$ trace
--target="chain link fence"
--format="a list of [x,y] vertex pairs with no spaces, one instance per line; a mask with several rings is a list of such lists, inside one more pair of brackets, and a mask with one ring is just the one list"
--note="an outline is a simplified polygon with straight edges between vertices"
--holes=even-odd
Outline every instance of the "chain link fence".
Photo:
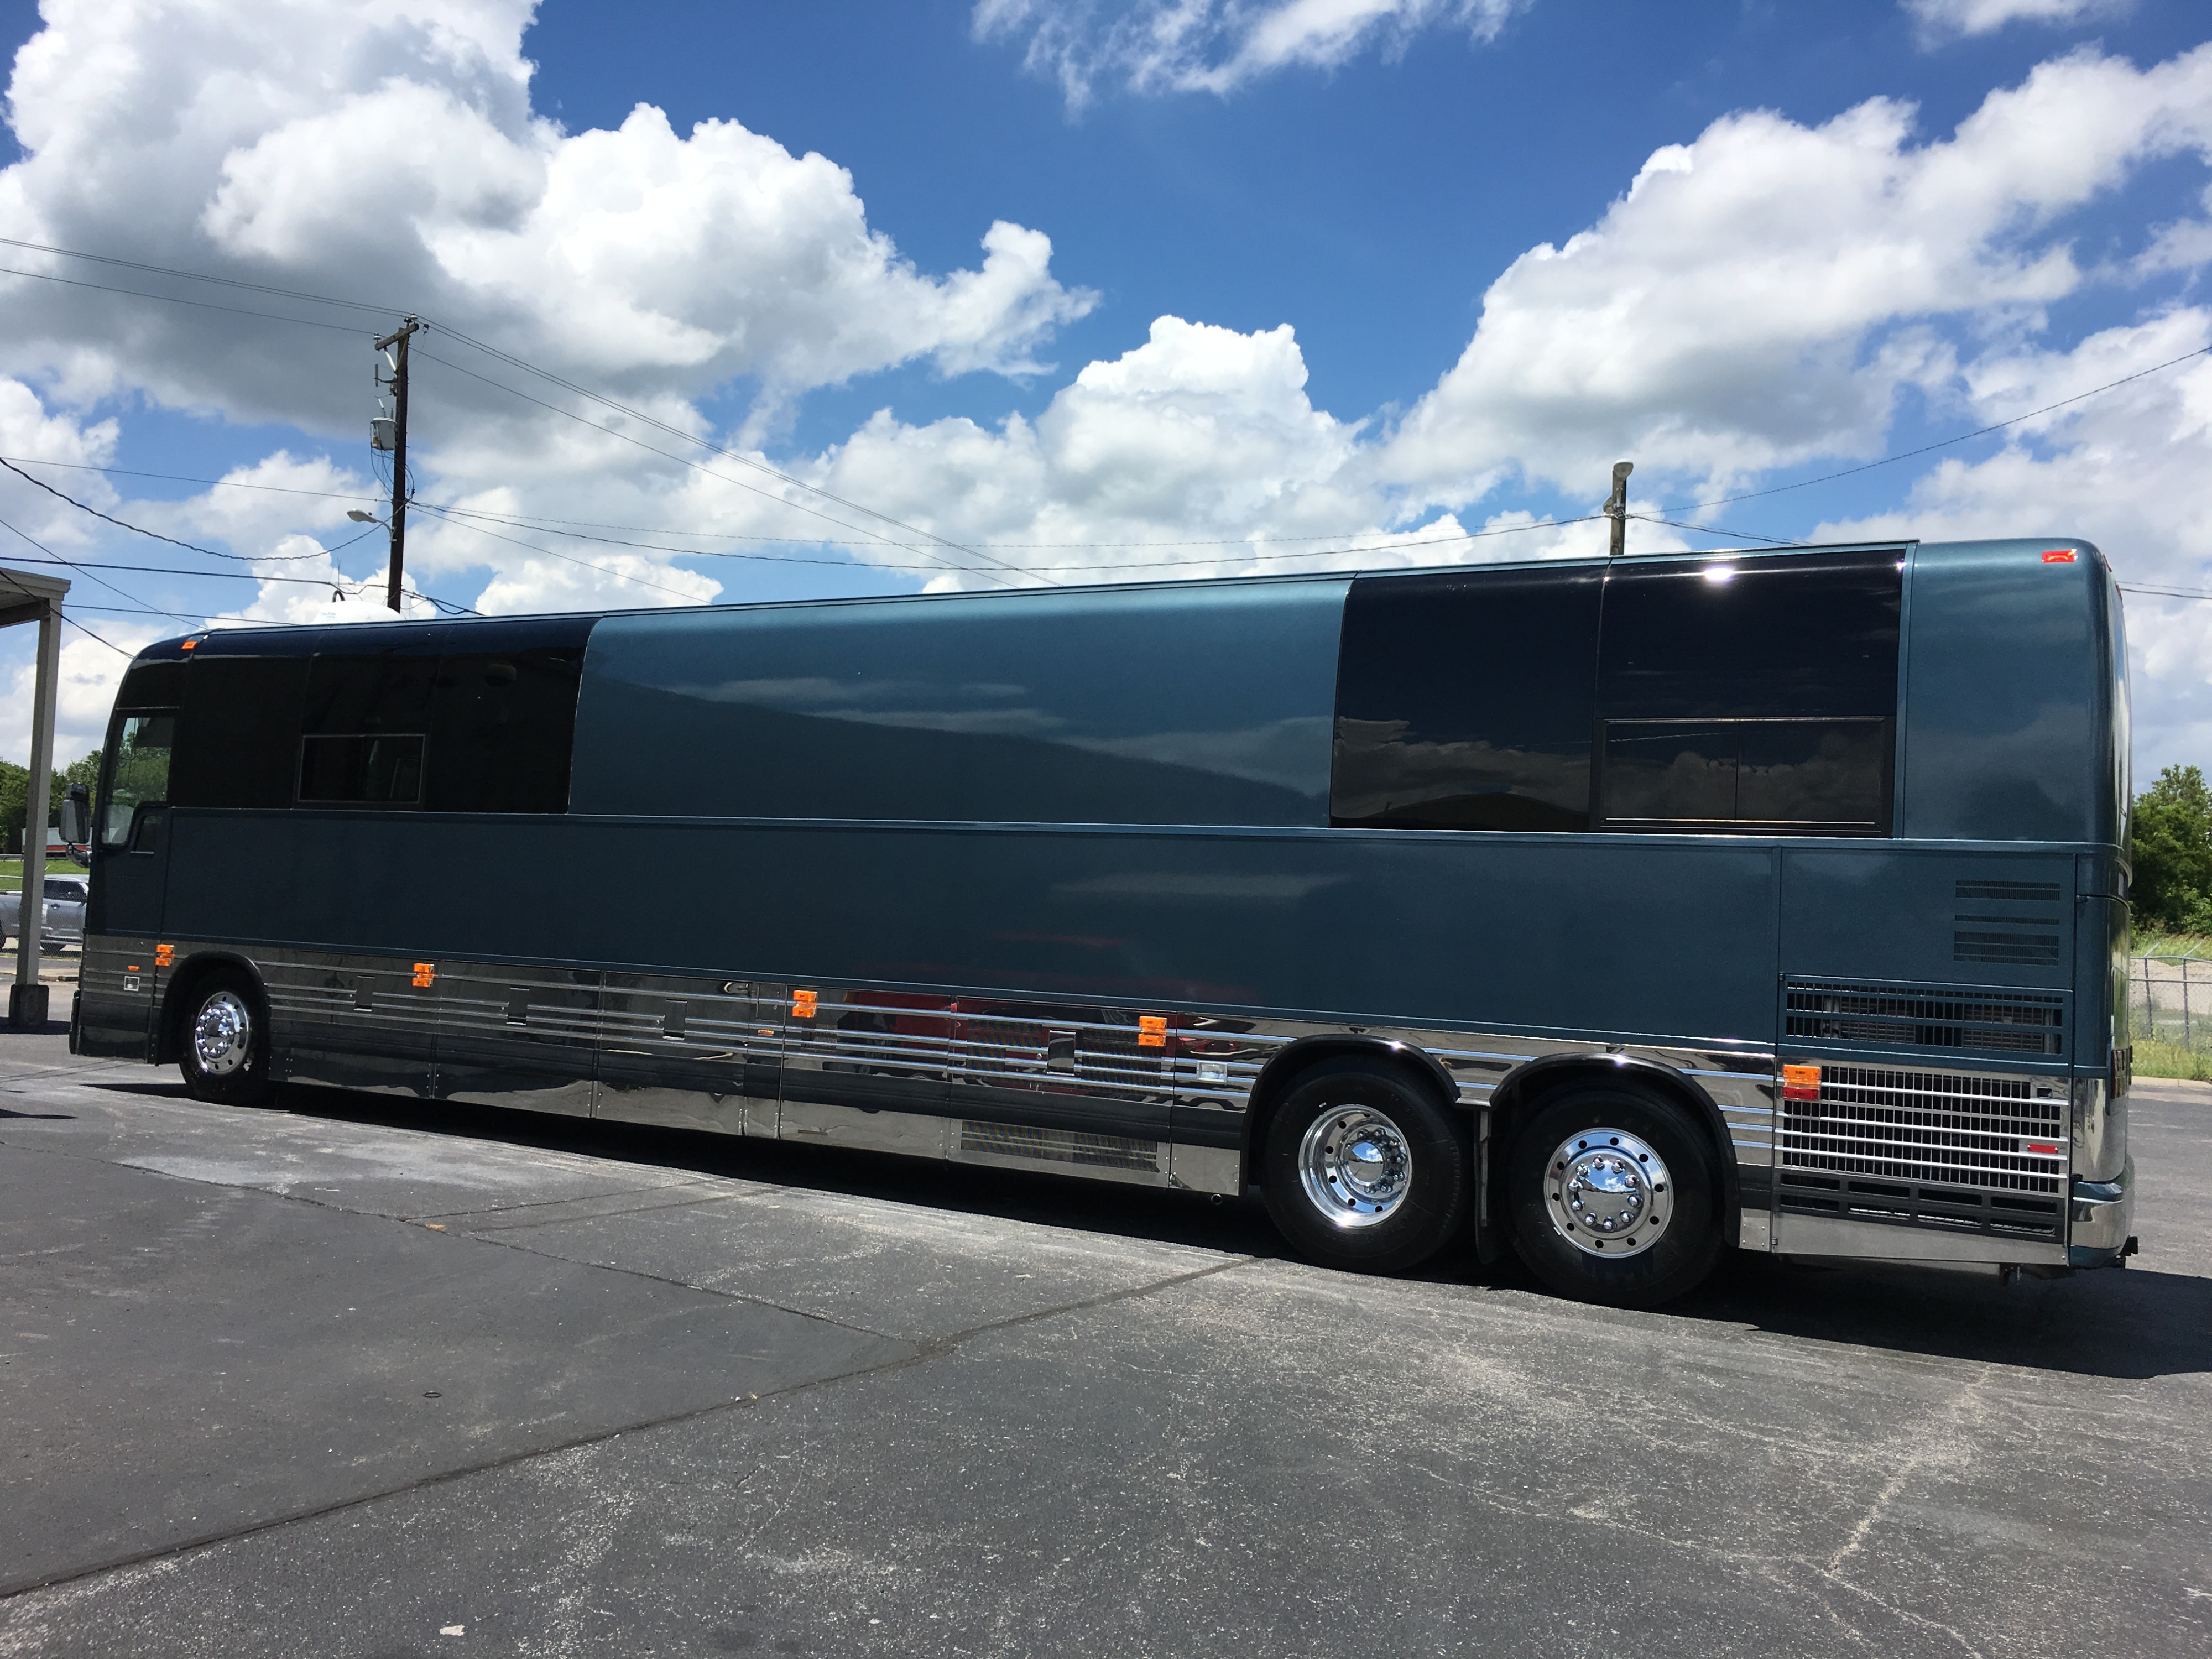
[[2189,956],[2136,956],[2130,960],[2130,1035],[2134,1040],[2163,1042],[2202,1054],[2212,1055],[2212,960]]

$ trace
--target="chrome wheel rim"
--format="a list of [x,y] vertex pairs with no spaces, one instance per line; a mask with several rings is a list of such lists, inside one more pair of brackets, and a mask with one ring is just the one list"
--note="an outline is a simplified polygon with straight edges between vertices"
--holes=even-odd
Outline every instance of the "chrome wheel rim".
[[1578,1133],[1560,1144],[1549,1160],[1545,1175],[1546,1203],[1556,1231],[1578,1250],[1599,1257],[1627,1257],[1647,1251],[1664,1236],[1674,1211],[1674,1186],[1666,1166],[1656,1150],[1638,1138],[1619,1129],[1599,1127]]
[[245,1066],[252,1036],[249,1012],[237,994],[227,989],[216,992],[203,1003],[195,1018],[191,1038],[195,1063],[204,1074],[220,1077],[234,1073]]
[[1389,1119],[1364,1105],[1340,1105],[1326,1109],[1303,1135],[1297,1164],[1304,1190],[1316,1210],[1338,1228],[1354,1229],[1378,1224],[1395,1212],[1409,1189],[1413,1162],[1406,1136]]

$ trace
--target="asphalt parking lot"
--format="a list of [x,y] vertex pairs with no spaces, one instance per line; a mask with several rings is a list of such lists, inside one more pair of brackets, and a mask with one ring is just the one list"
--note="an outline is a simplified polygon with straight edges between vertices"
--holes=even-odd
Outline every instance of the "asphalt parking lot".
[[0,1035],[0,1656],[962,1654],[2182,1655],[2212,1648],[2212,1087],[2141,1084],[2133,1109],[2142,1253],[2127,1271],[2011,1284],[1742,1262],[1674,1309],[1628,1315],[1552,1300],[1516,1271],[1454,1260],[1413,1281],[1364,1281],[1285,1260],[1256,1206],[303,1090],[264,1111],[191,1103],[167,1071],[70,1059],[58,1036]]

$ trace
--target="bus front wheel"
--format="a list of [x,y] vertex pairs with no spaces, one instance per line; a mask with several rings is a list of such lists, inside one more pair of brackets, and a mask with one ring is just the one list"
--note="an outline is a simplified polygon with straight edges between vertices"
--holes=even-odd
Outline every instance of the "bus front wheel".
[[1593,1087],[1558,1095],[1540,1104],[1514,1139],[1507,1173],[1516,1252],[1536,1276],[1554,1291],[1578,1299],[1635,1309],[1656,1306],[1687,1292],[1708,1275],[1721,1251],[1718,1172],[1710,1139],[1680,1108],[1657,1096],[1620,1087]]
[[1430,1257],[1453,1237],[1465,1220],[1472,1197],[1471,1158],[1465,1121],[1418,1085],[1389,1069],[1356,1061],[1340,1061],[1319,1069],[1291,1089],[1271,1120],[1266,1145],[1262,1188],[1271,1218],[1299,1253],[1324,1266],[1376,1273],[1405,1272]]
[[225,1104],[253,1105],[266,1100],[270,1092],[267,1034],[258,995],[242,978],[228,975],[205,982],[191,998],[181,1036],[180,1067],[188,1094],[197,1099]]

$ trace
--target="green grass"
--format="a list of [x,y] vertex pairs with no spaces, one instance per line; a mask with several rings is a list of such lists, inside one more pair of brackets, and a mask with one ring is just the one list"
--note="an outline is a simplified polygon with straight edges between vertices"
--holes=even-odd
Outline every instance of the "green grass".
[[2134,1042],[2134,1073],[2139,1077],[2212,1082],[2212,1054],[2185,1048],[2180,1044],[2140,1038]]
[[2139,956],[2180,957],[2192,955],[2200,959],[2212,960],[2212,935],[2144,933],[2137,935],[2132,943],[2131,954]]
[[[0,892],[16,892],[21,890],[22,860],[17,856],[0,857]],[[47,868],[54,873],[85,873],[82,867],[64,860],[49,859]]]

